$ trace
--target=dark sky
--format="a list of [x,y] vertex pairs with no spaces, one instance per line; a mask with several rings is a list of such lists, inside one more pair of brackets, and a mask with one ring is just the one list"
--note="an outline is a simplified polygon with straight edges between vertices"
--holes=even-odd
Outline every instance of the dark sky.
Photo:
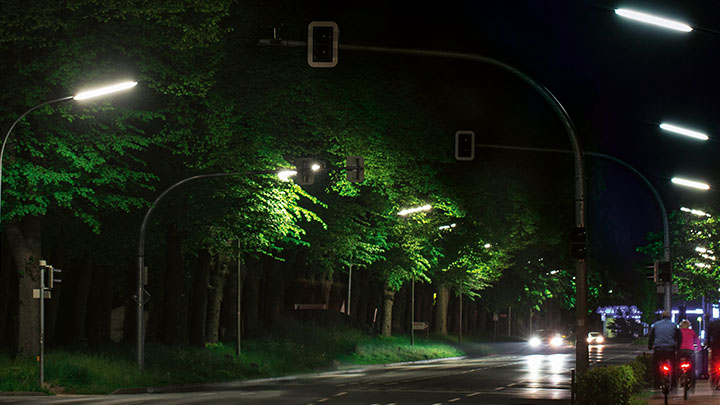
[[[339,23],[341,43],[376,45],[471,52],[498,59],[523,71],[548,88],[566,108],[573,120],[586,150],[608,154],[627,162],[645,175],[660,193],[668,211],[690,204],[700,208],[715,191],[697,192],[671,185],[669,179],[674,176],[693,178],[720,186],[718,163],[720,124],[717,100],[720,94],[720,2],[713,0],[671,1],[493,0],[489,1],[437,2],[425,6],[422,2],[359,7],[347,6],[341,10],[320,6],[313,18],[333,20]],[[557,120],[530,91],[517,90],[525,85],[513,78],[501,77],[484,67],[467,67],[457,62],[457,76],[449,78],[447,65],[431,87],[440,94],[445,85],[449,101],[444,105],[475,110],[475,116],[503,115],[506,119],[502,125],[516,130],[501,131],[498,123],[487,132],[504,135],[484,138],[486,142],[569,149],[567,135],[559,132],[556,137],[532,137],[533,126],[540,122]],[[633,253],[635,246],[642,244],[647,231],[661,231],[661,217],[652,193],[635,175],[620,166],[609,164],[590,173],[602,173],[606,187],[600,202],[589,208],[596,233],[617,250],[617,261],[623,273],[642,257]],[[617,16],[614,8],[630,8],[679,20],[699,29],[689,33],[676,32],[640,23]],[[707,132],[712,141],[701,142],[660,131],[657,125],[665,120]],[[472,93],[482,92],[486,87],[494,103],[473,100]],[[455,82],[473,77],[473,69],[477,74],[462,87]],[[340,51],[340,64],[350,56]],[[609,218],[614,225],[602,229]],[[523,132],[524,136],[506,136]],[[597,164],[589,157],[588,165]]]

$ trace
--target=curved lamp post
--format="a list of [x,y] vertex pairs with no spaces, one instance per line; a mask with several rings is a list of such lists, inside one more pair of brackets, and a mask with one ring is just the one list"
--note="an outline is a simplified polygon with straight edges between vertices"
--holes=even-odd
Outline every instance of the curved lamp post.
[[[186,178],[175,183],[163,191],[153,202],[146,213],[141,224],[138,249],[138,283],[136,296],[133,297],[137,303],[136,345],[137,353],[137,365],[140,370],[144,367],[144,306],[146,295],[144,288],[146,276],[144,261],[145,257],[145,232],[150,216],[162,198],[174,189],[181,185],[196,179],[211,178],[216,177],[260,175],[275,174],[283,181],[290,181],[289,177],[293,176],[297,174],[297,170],[267,170],[264,171],[227,172],[197,175]],[[320,169],[320,165],[313,165],[309,170],[316,171]]]
[[43,102],[27,110],[15,120],[4,137],[0,149],[0,221],[1,223],[2,191],[2,160],[7,141],[14,128],[18,123],[22,119],[31,112],[43,106],[60,102],[72,100],[84,100],[131,88],[137,85],[137,82],[133,81],[128,81],[105,87],[79,93],[77,95],[64,97]]

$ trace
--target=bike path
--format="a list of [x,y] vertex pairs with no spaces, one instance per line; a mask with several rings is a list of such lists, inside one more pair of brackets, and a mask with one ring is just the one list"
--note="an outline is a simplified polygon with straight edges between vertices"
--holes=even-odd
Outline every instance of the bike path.
[[[675,388],[670,394],[668,404],[689,404],[720,405],[720,391],[712,389],[709,380],[698,380],[695,387],[688,392],[688,400],[683,400],[683,393],[682,389]],[[648,401],[648,405],[664,405],[664,396],[660,390],[655,390],[653,394]]]

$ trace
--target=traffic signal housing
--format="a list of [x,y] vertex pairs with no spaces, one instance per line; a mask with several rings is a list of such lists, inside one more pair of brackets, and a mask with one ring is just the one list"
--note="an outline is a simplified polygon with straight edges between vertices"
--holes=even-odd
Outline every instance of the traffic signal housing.
[[336,22],[324,21],[310,22],[308,27],[307,56],[308,64],[312,67],[328,68],[336,66],[338,59],[338,48],[339,30]]
[[571,256],[576,259],[587,259],[587,232],[585,227],[574,227],[571,234]]
[[472,131],[464,130],[460,130],[455,132],[455,156],[456,160],[461,161],[471,161],[474,159],[475,151],[475,133]]
[[347,180],[350,182],[360,182],[364,181],[364,158],[361,156],[348,156],[346,164]]
[[658,275],[658,281],[663,283],[668,282],[672,282],[672,278],[671,263],[668,261],[656,261],[655,263],[656,271]]
[[298,158],[295,163],[297,174],[295,178],[295,183],[299,185],[310,185],[314,183],[314,176],[315,174],[312,168],[314,160],[310,158]]

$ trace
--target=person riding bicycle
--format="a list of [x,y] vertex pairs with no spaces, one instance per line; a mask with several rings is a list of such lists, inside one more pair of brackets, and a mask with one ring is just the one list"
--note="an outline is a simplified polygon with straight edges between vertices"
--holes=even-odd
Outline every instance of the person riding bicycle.
[[[653,360],[654,375],[655,386],[660,386],[662,381],[659,371],[659,365],[668,360],[674,365],[675,363],[675,355],[681,339],[681,333],[675,324],[671,321],[669,311],[662,311],[662,319],[652,325],[648,342],[648,349],[654,351]],[[671,381],[676,380],[673,374]]]
[[[692,370],[695,370],[694,352],[702,349],[701,344],[694,330],[690,329],[690,322],[686,319],[680,322],[679,327],[681,338],[678,353],[678,359],[683,358],[687,359],[692,366]],[[694,383],[694,371],[690,373],[690,379],[691,383]]]

